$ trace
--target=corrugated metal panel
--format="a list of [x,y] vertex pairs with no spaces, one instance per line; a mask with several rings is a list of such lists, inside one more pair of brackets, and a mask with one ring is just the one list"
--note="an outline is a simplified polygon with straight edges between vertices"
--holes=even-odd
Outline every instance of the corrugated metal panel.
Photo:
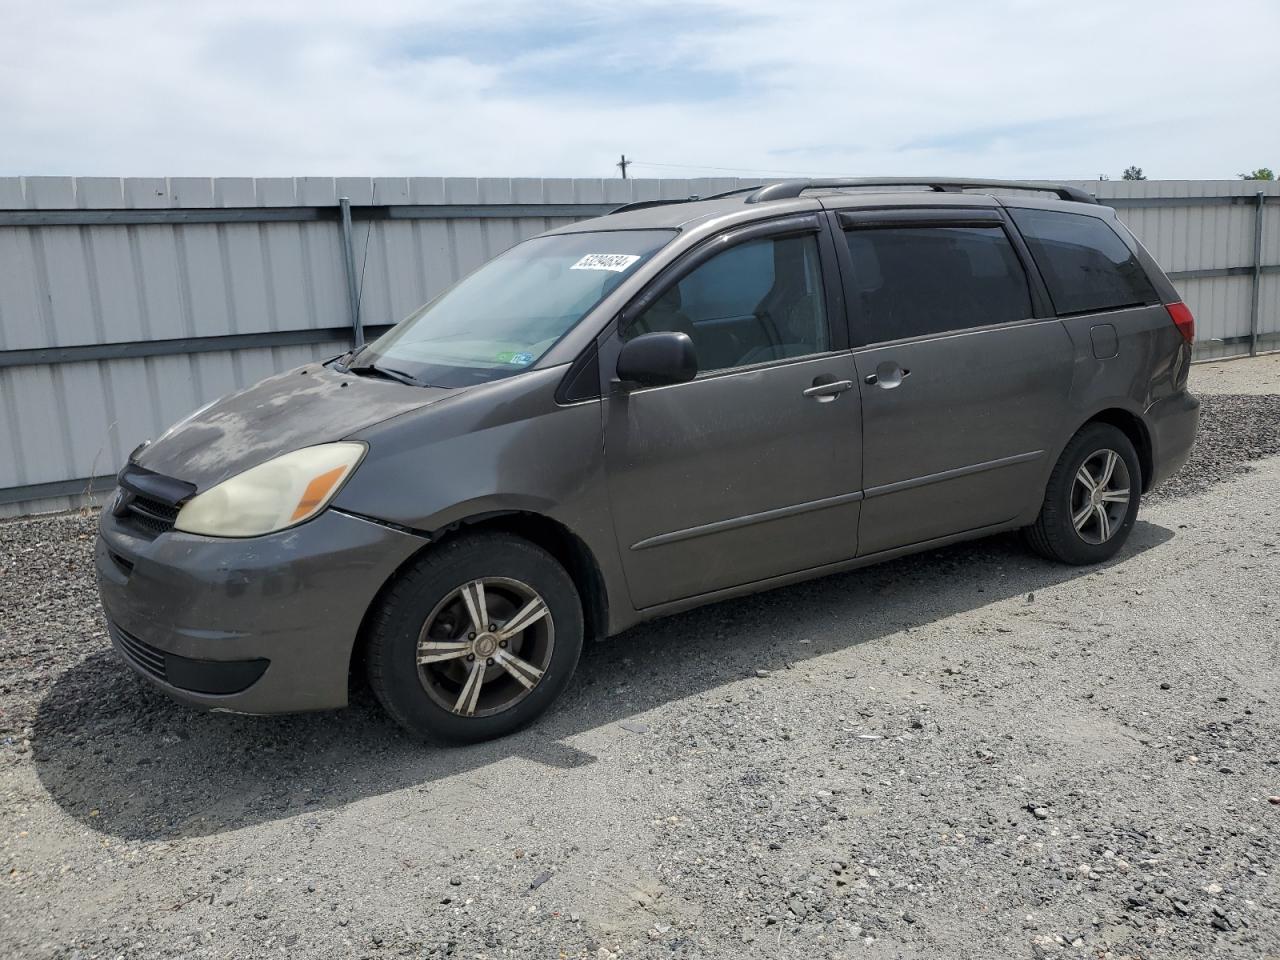
[[[341,236],[335,219],[294,222],[0,227],[0,351],[349,327]],[[337,340],[309,345],[262,347],[178,355],[0,367],[0,451],[0,490],[112,474],[135,444],[208,400],[288,367],[343,351],[347,343]],[[356,205],[618,204],[634,200],[705,195],[757,182],[730,178],[688,180],[403,178],[32,178],[0,178],[0,211],[105,210],[332,207],[345,195]],[[531,214],[517,217],[357,220],[353,228],[356,263],[362,270],[362,319],[369,325],[393,323],[511,244],[574,218]],[[1115,199],[1120,215],[1168,271],[1249,266],[1253,260],[1254,205],[1197,204],[1193,198],[1280,194],[1280,184],[1233,181],[1082,182],[1104,200]],[[1248,334],[1253,277],[1245,275],[1175,281],[1198,318],[1200,358],[1239,354],[1248,344],[1214,342]],[[1262,277],[1261,332],[1280,333],[1280,274]],[[82,496],[47,496],[20,503],[0,503],[0,516],[76,505]],[[1263,262],[1280,265],[1280,203],[1269,204]],[[1125,199],[1190,198],[1177,206],[1123,206]]]

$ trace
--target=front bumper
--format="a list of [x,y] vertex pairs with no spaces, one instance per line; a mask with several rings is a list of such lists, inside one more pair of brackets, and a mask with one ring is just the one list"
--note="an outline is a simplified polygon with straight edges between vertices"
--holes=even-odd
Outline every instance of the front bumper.
[[350,656],[362,619],[376,593],[404,562],[429,541],[424,538],[330,509],[302,525],[272,535],[237,540],[198,536],[171,530],[152,538],[113,516],[109,508],[103,514],[95,552],[99,589],[114,645],[128,665],[173,698],[196,707],[248,713],[276,713],[335,708],[346,705]]
[[1146,489],[1153,489],[1181,469],[1189,457],[1195,441],[1200,415],[1200,400],[1185,390],[1180,393],[1160,400],[1150,406],[1146,412],[1146,421],[1149,428],[1152,448],[1152,475]]

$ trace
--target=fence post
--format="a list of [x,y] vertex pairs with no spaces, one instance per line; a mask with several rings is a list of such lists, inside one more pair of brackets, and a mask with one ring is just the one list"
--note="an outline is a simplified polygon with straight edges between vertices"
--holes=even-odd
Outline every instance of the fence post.
[[354,256],[350,199],[346,196],[338,198],[341,214],[341,225],[347,283],[347,288],[353,335],[353,348],[358,349],[364,346],[364,338],[360,314],[360,298]]
[[1257,356],[1260,315],[1263,226],[1264,222],[1265,196],[1264,191],[1257,191],[1256,196],[1256,205],[1254,231],[1253,266],[1252,293],[1250,320],[1250,339],[1249,356]]

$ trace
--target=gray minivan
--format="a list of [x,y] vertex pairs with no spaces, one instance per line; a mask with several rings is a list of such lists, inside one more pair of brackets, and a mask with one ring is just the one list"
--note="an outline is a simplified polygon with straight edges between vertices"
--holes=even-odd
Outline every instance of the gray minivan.
[[1183,465],[1197,431],[1198,403],[1186,390],[1194,321],[1168,280],[1113,212],[1074,187],[988,180],[794,180],[705,199],[643,202],[518,243],[361,350],[275,376],[201,409],[131,455],[102,519],[96,562],[112,642],[136,671],[179,701],[211,709],[264,714],[345,706],[352,667],[363,667],[386,710],[415,735],[455,743],[505,735],[537,717],[569,683],[585,639],[615,634],[642,620],[972,537],[1021,528],[1040,555],[1075,565],[1113,557],[1133,529],[1141,495]]

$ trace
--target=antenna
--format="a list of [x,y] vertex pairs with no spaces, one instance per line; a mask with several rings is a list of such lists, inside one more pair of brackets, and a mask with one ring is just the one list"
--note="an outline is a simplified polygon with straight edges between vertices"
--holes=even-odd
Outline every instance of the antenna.
[[[352,354],[364,348],[365,341],[361,311],[365,270],[367,263],[369,243],[372,226],[372,216],[367,219],[364,246],[359,273],[357,277],[352,234],[351,202],[347,196],[339,197],[340,216],[342,228],[342,240],[345,256],[348,297],[351,316],[353,343]],[[376,201],[377,182],[373,183],[370,206]]]
[[[356,303],[356,323],[360,330],[361,339],[363,340],[363,320],[361,311],[365,271],[367,264],[370,236],[372,228],[372,216],[366,223],[366,234],[360,269]],[[372,186],[370,205],[376,204],[377,181],[375,180]]]

